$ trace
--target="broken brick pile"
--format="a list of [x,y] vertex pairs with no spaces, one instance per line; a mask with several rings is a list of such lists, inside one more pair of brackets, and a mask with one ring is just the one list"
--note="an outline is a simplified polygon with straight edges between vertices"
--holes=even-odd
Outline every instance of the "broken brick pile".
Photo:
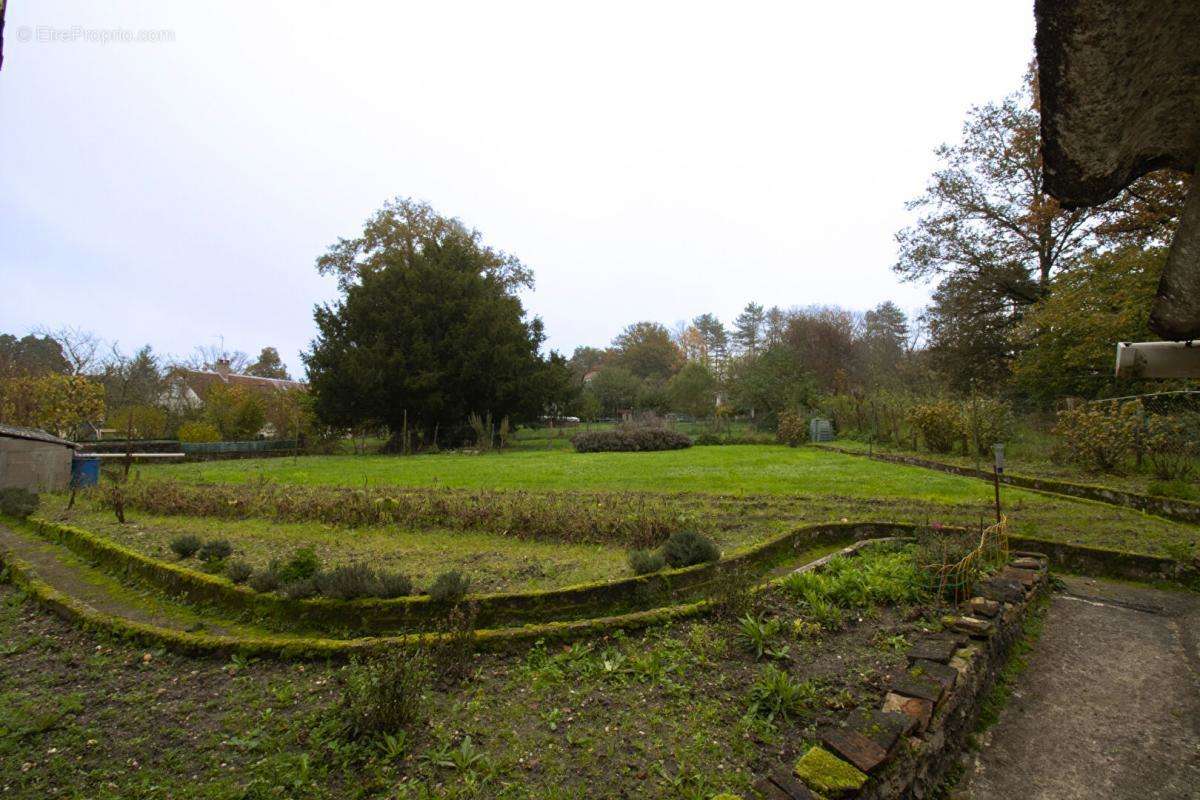
[[809,749],[790,770],[782,765],[757,782],[753,788],[764,800],[812,800],[816,798],[874,800],[927,795],[939,784],[975,724],[981,702],[1005,662],[1011,645],[1021,636],[1025,615],[1033,598],[1047,588],[1048,559],[1040,553],[1017,552],[1005,567],[976,585],[976,596],[963,606],[961,615],[945,617],[942,632],[924,636],[909,647],[907,670],[894,679],[880,710],[857,709],[838,725],[819,730],[820,744]]

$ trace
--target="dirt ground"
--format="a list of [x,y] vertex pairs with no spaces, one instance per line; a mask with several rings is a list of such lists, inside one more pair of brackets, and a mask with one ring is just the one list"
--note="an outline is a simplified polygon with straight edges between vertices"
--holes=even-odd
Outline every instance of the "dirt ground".
[[954,797],[960,800],[1095,800],[1195,800],[1200,797],[1200,596],[1086,578],[1066,578],[1066,590],[1054,596],[1042,635],[997,724],[984,734]]

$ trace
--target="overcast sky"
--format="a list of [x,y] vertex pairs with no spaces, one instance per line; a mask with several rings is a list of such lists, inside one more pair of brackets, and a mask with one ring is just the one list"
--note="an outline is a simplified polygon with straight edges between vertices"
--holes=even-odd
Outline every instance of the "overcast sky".
[[[645,318],[670,324],[710,310],[729,322],[748,300],[785,306],[830,303],[863,310],[889,298],[907,310],[923,305],[930,289],[896,281],[894,233],[912,218],[903,205],[924,187],[938,143],[956,139],[967,108],[1017,89],[1033,49],[1031,2],[806,3],[324,2],[10,0],[0,83],[0,332],[24,333],[38,325],[87,327],[130,350],[147,341],[161,352],[186,355],[199,343],[252,352],[274,344],[295,373],[313,332],[312,306],[336,296],[332,282],[315,274],[314,261],[338,236],[351,236],[389,196],[412,196],[483,231],[486,242],[517,254],[537,275],[525,307],[545,320],[550,346],[568,353],[578,344],[605,345],[624,324]],[[150,41],[100,41],[113,28],[126,38],[152,30]]]

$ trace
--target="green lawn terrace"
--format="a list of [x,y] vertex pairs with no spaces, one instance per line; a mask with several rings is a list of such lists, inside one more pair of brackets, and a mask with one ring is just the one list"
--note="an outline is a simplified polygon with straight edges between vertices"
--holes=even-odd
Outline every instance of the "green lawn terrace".
[[[664,498],[706,530],[727,553],[753,544],[801,524],[845,520],[977,525],[993,516],[992,489],[986,482],[902,465],[886,464],[812,448],[793,448],[771,445],[728,445],[649,453],[579,453],[554,449],[475,454],[457,452],[414,456],[319,456],[159,465],[138,468],[139,480],[170,479],[197,484],[254,484],[264,482],[277,486],[488,491],[631,493]],[[1166,556],[1196,542],[1195,528],[1132,510],[1005,487],[1001,498],[1013,532],[1039,538]],[[609,553],[605,569],[626,570],[617,553]],[[498,533],[497,548],[512,539],[512,531]]]

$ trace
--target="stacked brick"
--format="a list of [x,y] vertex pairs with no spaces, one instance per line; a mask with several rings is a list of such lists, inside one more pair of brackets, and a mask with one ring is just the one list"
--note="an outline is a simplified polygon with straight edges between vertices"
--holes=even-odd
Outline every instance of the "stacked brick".
[[791,769],[780,766],[754,784],[756,793],[767,800],[882,800],[927,794],[939,783],[975,724],[981,702],[1005,662],[1011,645],[1021,636],[1025,616],[1034,597],[1047,588],[1048,559],[1039,553],[1015,553],[1009,564],[977,585],[977,595],[959,609],[961,613],[943,618],[943,631],[917,639],[907,652],[907,670],[894,678],[880,709],[857,709],[838,725],[819,730],[820,744],[810,748]]

